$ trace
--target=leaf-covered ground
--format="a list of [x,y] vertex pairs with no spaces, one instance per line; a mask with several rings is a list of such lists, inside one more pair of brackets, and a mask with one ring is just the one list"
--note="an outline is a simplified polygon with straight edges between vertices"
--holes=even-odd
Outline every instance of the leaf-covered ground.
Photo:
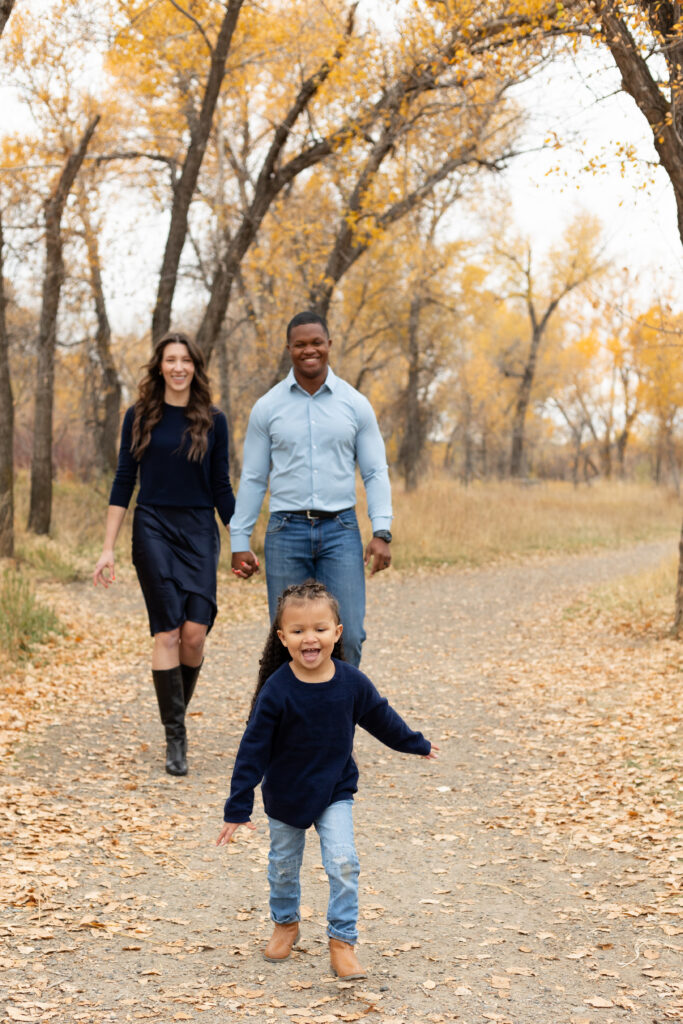
[[163,773],[161,736],[148,669],[149,644],[136,585],[129,570],[109,593],[79,584],[46,592],[70,630],[20,673],[6,680],[0,713],[3,741],[0,895],[0,1017],[3,1021],[106,1022],[217,1022],[247,1020],[326,1024],[360,1020],[388,1024],[452,1021],[524,1024],[661,1024],[683,1018],[683,869],[680,688],[683,648],[650,625],[640,632],[587,613],[564,616],[567,603],[593,584],[653,564],[673,546],[659,543],[617,553],[485,570],[386,576],[370,581],[365,668],[402,714],[442,748],[437,763],[395,754],[361,732],[356,745],[362,781],[356,807],[356,833],[362,868],[359,956],[369,970],[368,980],[344,985],[330,976],[325,935],[326,881],[313,833],[304,862],[302,939],[290,962],[268,965],[259,954],[267,935],[266,831],[260,807],[257,832],[220,851],[215,845],[234,752],[241,733],[266,626],[264,586],[223,581],[221,611],[190,716],[190,776],[174,780]]

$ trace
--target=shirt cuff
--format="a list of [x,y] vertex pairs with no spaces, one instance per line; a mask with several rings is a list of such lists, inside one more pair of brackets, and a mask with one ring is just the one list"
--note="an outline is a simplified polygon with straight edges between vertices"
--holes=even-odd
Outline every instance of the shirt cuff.
[[387,516],[379,517],[373,517],[371,521],[373,532],[374,533],[380,530],[391,530],[392,517],[385,517]]
[[231,531],[230,536],[230,541],[231,553],[246,551],[250,550],[250,534],[245,534],[235,533]]

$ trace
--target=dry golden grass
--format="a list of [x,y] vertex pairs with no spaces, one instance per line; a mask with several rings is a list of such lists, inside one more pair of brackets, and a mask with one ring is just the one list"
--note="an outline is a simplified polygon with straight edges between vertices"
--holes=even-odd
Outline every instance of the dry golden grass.
[[[45,578],[65,583],[89,577],[102,546],[109,487],[103,483],[86,484],[71,479],[59,480],[54,484],[50,537],[39,537],[26,530],[29,502],[29,481],[26,472],[17,475],[15,490],[15,553],[20,566],[32,569],[39,580]],[[126,516],[117,545],[119,558],[129,556],[132,516]]]
[[[574,488],[571,484],[556,482],[525,486],[507,482],[479,483],[466,488],[443,474],[428,478],[417,491],[409,493],[394,483],[394,565],[399,569],[414,569],[422,565],[477,566],[555,553],[560,554],[614,547],[679,533],[681,521],[680,501],[672,491],[647,485],[610,483]],[[75,575],[83,578],[89,575],[102,543],[108,493],[106,484],[89,485],[67,480],[55,484],[51,538],[36,538],[25,531],[28,499],[28,481],[23,473],[17,480],[16,543],[19,560],[39,573],[66,582]],[[371,536],[363,487],[359,484],[357,505],[364,541]],[[131,515],[127,516],[117,544],[118,559],[129,558]],[[265,504],[254,534],[254,549],[261,556],[267,514]],[[221,568],[229,572],[228,543],[224,535]]]
[[595,589],[586,597],[569,605],[564,611],[565,618],[608,622],[611,627],[631,632],[657,636],[670,635],[672,630],[678,565],[677,557],[673,556],[664,560],[656,567],[618,579]]
[[574,488],[571,484],[556,482],[525,486],[508,482],[477,484],[466,488],[442,475],[425,482],[417,492],[409,493],[394,487],[394,560],[397,567],[410,568],[422,565],[479,565],[552,553],[573,553],[599,548],[609,548],[675,534],[681,529],[681,502],[672,492],[645,485],[610,483]]

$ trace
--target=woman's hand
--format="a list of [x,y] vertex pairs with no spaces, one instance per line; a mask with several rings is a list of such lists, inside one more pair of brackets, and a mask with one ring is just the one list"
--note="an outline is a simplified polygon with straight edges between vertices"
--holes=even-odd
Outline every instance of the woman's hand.
[[232,566],[232,572],[237,576],[241,578],[249,578],[254,574],[260,571],[259,562],[252,550],[247,551],[233,553],[231,562]]
[[430,752],[428,755],[424,755],[424,759],[438,759],[438,753],[434,753],[440,749],[436,745],[432,744]]
[[114,546],[126,513],[126,507],[111,505],[108,508],[103,548],[102,553],[95,567],[93,574],[93,585],[100,583],[106,587],[115,582]]
[[232,840],[232,838],[236,830],[243,824],[250,830],[256,830],[256,826],[252,822],[248,821],[243,823],[225,823],[216,841],[216,845],[228,845]]
[[115,582],[115,570],[114,553],[113,549],[104,549],[95,567],[93,574],[93,585],[100,583],[106,587]]

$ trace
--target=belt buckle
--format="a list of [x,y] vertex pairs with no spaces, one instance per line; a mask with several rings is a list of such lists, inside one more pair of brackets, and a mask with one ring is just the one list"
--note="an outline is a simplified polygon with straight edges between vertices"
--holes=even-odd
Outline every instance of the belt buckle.
[[306,516],[309,521],[317,521],[317,516],[311,514],[311,510],[307,509],[305,511]]

